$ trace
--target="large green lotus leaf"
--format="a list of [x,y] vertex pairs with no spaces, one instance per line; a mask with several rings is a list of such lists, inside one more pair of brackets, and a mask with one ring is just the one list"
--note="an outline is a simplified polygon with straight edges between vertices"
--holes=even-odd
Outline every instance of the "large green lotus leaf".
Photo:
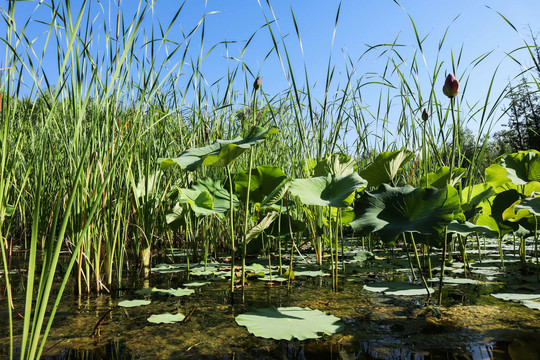
[[157,314],[153,315],[148,318],[147,317],[147,321],[154,323],[161,323],[170,324],[183,321],[185,318],[184,314],[178,313],[174,314],[168,313],[164,313],[162,314]]
[[[427,295],[426,289],[424,286],[402,282],[380,282],[362,286],[363,289],[368,291],[375,292],[381,292],[387,295],[402,296],[410,296]],[[428,288],[430,294],[434,292],[433,288]]]
[[515,206],[515,209],[518,211],[526,210],[533,214],[537,216],[540,216],[540,197],[535,197],[537,198],[532,198],[524,199],[521,203],[521,204]]
[[294,307],[272,307],[257,310],[239,315],[235,319],[238,325],[247,327],[247,330],[255,336],[277,340],[291,340],[295,338],[299,340],[318,338],[326,334],[331,335],[344,329],[344,324],[340,319],[332,315],[328,315],[319,310],[313,310],[308,308]]
[[324,160],[320,161],[316,165],[313,170],[313,176],[317,177],[319,176],[323,176],[327,174],[340,175],[348,175],[354,173],[357,167],[355,164],[355,160],[345,154],[337,153],[329,156]]
[[495,187],[499,186],[507,182],[511,182],[515,185],[524,185],[532,181],[540,181],[540,153],[536,150],[527,150],[507,155],[501,159],[500,164],[494,164],[486,169],[486,181]]
[[485,178],[487,183],[495,188],[496,188],[510,181],[510,180],[507,176],[506,169],[502,167],[498,164],[491,164],[485,171]]
[[503,220],[503,215],[504,211],[510,207],[518,200],[520,200],[520,194],[515,190],[508,190],[498,194],[493,200],[491,208],[491,216],[497,221],[500,231],[501,235],[505,235],[505,234],[517,229],[517,224],[507,221]]
[[162,170],[177,164],[183,169],[190,171],[194,171],[202,165],[211,166],[226,166],[251,147],[264,141],[267,135],[278,132],[273,128],[267,130],[256,125],[245,138],[238,137],[232,140],[219,140],[208,146],[196,148],[191,148],[181,153],[178,157],[173,159],[169,158],[163,158],[157,159]]
[[530,210],[528,206],[524,207],[520,205],[522,202],[521,200],[517,200],[509,207],[505,210],[502,215],[502,219],[506,221],[507,220],[511,222],[517,222],[525,218],[532,217],[533,213]]
[[536,181],[532,181],[524,185],[516,185],[510,182],[508,182],[495,188],[496,193],[500,193],[509,190],[515,190],[520,194],[525,197],[534,197],[534,193],[540,193],[540,182]]
[[[230,193],[224,188],[219,180],[215,180],[211,178],[203,178],[205,179],[200,179],[191,187],[194,189],[200,191],[208,191],[212,195],[213,199],[213,210],[215,214],[222,217],[229,211],[230,207]],[[233,193],[233,208],[237,209],[239,205],[239,201],[236,195]]]
[[355,190],[366,187],[367,182],[356,173],[344,176],[329,174],[325,176],[303,179],[295,179],[291,181],[289,190],[293,195],[298,196],[304,205],[317,205],[322,206],[345,207],[351,204],[354,198]]
[[455,217],[454,213],[458,213],[460,208],[459,197],[456,190],[451,185],[444,189],[426,188],[414,188],[408,185],[397,187],[393,187],[383,183],[377,191],[363,192],[355,202],[355,209],[356,219],[349,225],[356,231],[363,235],[371,232],[378,231],[383,239],[389,240],[404,232],[411,232],[429,235],[439,235],[444,229]]
[[465,213],[465,217],[468,219],[472,218],[477,213],[479,208],[481,208],[484,214],[491,215],[491,204],[487,200],[496,194],[492,186],[491,186],[486,183],[482,183],[471,186],[468,186],[463,189],[460,194],[461,198],[461,206]]
[[[255,167],[251,172],[250,193],[250,201],[261,203],[265,197],[271,194],[287,177],[283,171],[278,167],[267,165]],[[242,171],[236,175],[234,180],[235,190],[241,200],[245,201],[247,195],[248,179],[248,171]]]
[[118,303],[118,306],[125,307],[135,307],[148,305],[152,302],[149,300],[125,300]]
[[285,195],[289,188],[290,182],[293,180],[290,178],[285,178],[280,184],[275,187],[273,191],[264,198],[260,205],[262,207],[268,207],[273,205],[282,199],[284,195]]
[[205,190],[201,191],[192,189],[180,189],[180,194],[179,199],[181,203],[187,203],[194,212],[196,216],[205,216],[214,214],[213,208],[214,206],[213,198],[209,191]]
[[488,227],[489,228],[493,231],[498,234],[497,237],[503,236],[501,234],[501,230],[496,220],[490,215],[481,214],[476,217],[476,218],[474,222],[476,225]]
[[529,150],[525,151],[520,151],[517,153],[510,154],[502,158],[499,164],[506,169],[507,176],[514,185],[523,185],[531,181],[540,181],[540,153],[536,150]]
[[[445,166],[436,171],[423,176],[420,180],[420,186],[425,187],[445,188],[448,185],[450,177],[450,168]],[[464,176],[466,169],[462,168],[453,168],[452,173],[450,185],[453,186]]]
[[409,162],[414,157],[414,153],[405,149],[403,149],[390,152],[381,152],[368,167],[360,172],[361,177],[367,180],[369,187],[376,187],[384,183],[388,183],[392,182],[397,173],[403,164]]
[[488,226],[483,225],[479,225],[468,222],[460,223],[454,220],[448,224],[448,232],[458,234],[463,236],[467,236],[473,233],[479,233],[491,238],[498,237],[498,232],[494,231]]

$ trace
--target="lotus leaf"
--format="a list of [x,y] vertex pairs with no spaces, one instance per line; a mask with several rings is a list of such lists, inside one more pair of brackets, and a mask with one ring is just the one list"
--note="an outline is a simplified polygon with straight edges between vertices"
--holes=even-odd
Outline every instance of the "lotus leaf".
[[356,231],[363,235],[378,231],[384,240],[392,240],[398,235],[405,232],[413,232],[428,235],[440,235],[444,229],[455,217],[455,212],[459,212],[459,198],[456,190],[450,186],[444,189],[426,188],[414,188],[408,185],[395,187],[384,184],[375,191],[364,191],[355,203],[355,209],[356,219],[349,225]]
[[[277,188],[287,177],[281,169],[270,165],[262,165],[251,170],[250,195],[250,202],[261,202]],[[245,201],[247,195],[248,177],[248,171],[242,171],[235,176],[234,183],[236,192],[241,199]]]
[[201,216],[211,215],[215,212],[213,211],[214,203],[212,195],[206,190],[201,191],[190,189],[180,189],[180,202],[188,203],[196,216]]
[[319,176],[323,176],[327,174],[342,175],[348,175],[354,173],[357,167],[355,164],[355,160],[345,154],[337,153],[329,156],[324,160],[318,162],[313,170],[313,174],[315,177]]
[[[445,188],[449,182],[450,174],[450,168],[445,166],[444,166],[435,172],[431,172],[424,176],[420,180],[420,186],[425,187]],[[450,184],[451,186],[455,186],[458,181],[464,176],[466,169],[462,168],[453,168],[452,173]]]
[[272,307],[257,310],[239,315],[235,319],[238,324],[242,326],[246,326],[249,332],[256,336],[278,340],[291,340],[295,338],[299,340],[318,338],[325,334],[331,335],[344,329],[344,324],[340,319],[332,315],[327,315],[319,310],[313,310],[308,308],[292,307]]
[[366,187],[367,182],[357,174],[354,173],[346,176],[334,175],[330,175],[305,179],[294,179],[290,184],[289,190],[293,195],[298,196],[305,205],[314,205],[340,207],[345,207],[351,204],[354,197],[355,190]]
[[178,296],[176,297],[186,296],[190,295],[194,293],[194,290],[190,289],[184,289],[180,288],[174,289],[160,289],[153,287],[155,288],[149,289],[145,289],[137,290],[136,293],[139,294],[150,294],[167,295]]
[[210,283],[207,281],[192,281],[190,282],[185,282],[183,285],[183,286],[188,287],[201,287]]
[[179,313],[175,314],[168,313],[165,313],[161,314],[157,314],[151,316],[146,320],[153,323],[161,323],[170,324],[183,321],[185,318],[184,314]]
[[151,272],[168,273],[173,273],[185,271],[187,269],[187,265],[185,264],[159,264],[155,267],[151,268]]
[[536,150],[527,150],[507,155],[501,159],[500,164],[494,164],[486,169],[486,181],[495,187],[503,184],[507,182],[511,182],[515,185],[524,185],[532,181],[540,181],[540,152]]
[[263,233],[272,223],[278,216],[278,212],[274,211],[269,213],[260,221],[260,222],[251,229],[250,229],[246,235],[245,240],[246,244],[254,238]]
[[448,232],[458,234],[463,236],[467,236],[473,233],[478,233],[483,234],[488,237],[498,237],[498,232],[494,231],[488,226],[476,225],[472,223],[468,222],[460,223],[454,220],[448,224]]
[[[230,210],[230,193],[224,188],[219,180],[215,180],[211,178],[205,178],[197,181],[192,187],[194,189],[200,191],[208,191],[212,195],[213,199],[213,212],[221,217]],[[233,207],[234,209],[238,208],[239,204],[239,200],[235,194],[233,194]]]
[[118,303],[118,306],[125,307],[135,307],[148,305],[152,302],[149,300],[125,300]]
[[395,176],[403,164],[409,162],[414,157],[414,153],[405,149],[403,149],[390,152],[383,152],[377,155],[372,164],[370,164],[367,168],[360,172],[360,176],[366,180],[367,180],[369,187],[376,187],[384,183],[392,183]]
[[[364,290],[375,292],[379,292],[383,293],[387,295],[402,296],[411,296],[426,295],[426,289],[424,286],[402,282],[380,282],[362,286]],[[428,292],[433,293],[434,291],[431,287]]]
[[238,137],[232,140],[219,140],[208,146],[196,148],[191,148],[181,153],[178,157],[173,159],[169,158],[162,158],[158,159],[161,169],[165,169],[176,164],[188,171],[194,171],[202,165],[209,166],[226,166],[251,147],[264,141],[267,136],[278,131],[273,128],[266,130],[261,127],[255,125],[245,138]]

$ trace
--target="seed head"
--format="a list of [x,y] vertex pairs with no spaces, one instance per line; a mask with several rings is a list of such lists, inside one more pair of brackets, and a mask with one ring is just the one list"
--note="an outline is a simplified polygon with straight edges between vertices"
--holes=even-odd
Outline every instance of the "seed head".
[[422,118],[422,120],[427,121],[429,117],[429,113],[426,108],[424,108],[421,116]]
[[459,83],[458,81],[453,74],[449,74],[446,78],[445,83],[443,87],[443,92],[446,96],[450,98],[453,98],[458,95]]
[[260,76],[257,76],[257,77],[254,82],[253,87],[256,92],[260,87],[262,82],[262,81]]

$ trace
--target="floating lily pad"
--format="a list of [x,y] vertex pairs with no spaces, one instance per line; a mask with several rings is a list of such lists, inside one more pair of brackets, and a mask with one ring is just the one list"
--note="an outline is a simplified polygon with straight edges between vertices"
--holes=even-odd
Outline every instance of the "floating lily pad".
[[168,273],[173,273],[185,271],[187,269],[187,265],[185,264],[159,264],[155,267],[151,268],[151,272]]
[[295,277],[314,277],[327,275],[325,273],[320,270],[294,270],[293,268],[293,270]]
[[169,324],[178,322],[183,321],[185,317],[183,314],[179,313],[175,314],[168,313],[164,313],[162,314],[156,314],[151,316],[147,319],[149,322],[156,323],[164,323]]
[[205,281],[192,281],[190,282],[185,282],[183,285],[183,286],[188,287],[200,287],[208,284],[211,282]]
[[515,292],[511,292],[513,293],[507,292],[509,293],[492,293],[491,295],[494,297],[502,300],[518,302],[533,300],[540,300],[540,293],[520,292],[521,293]]
[[[373,292],[381,292],[387,295],[404,296],[411,296],[426,295],[426,290],[424,286],[418,285],[401,282],[381,282],[362,286],[364,289]],[[429,288],[430,294],[434,292],[433,288]]]
[[273,277],[267,276],[262,277],[258,278],[258,280],[268,282],[284,282],[288,281],[288,279],[284,277],[276,276],[271,276]]
[[148,305],[152,302],[149,300],[125,300],[118,303],[118,306],[127,307],[135,307]]
[[[447,285],[474,285],[478,284],[478,280],[463,278],[458,278],[444,277],[443,279],[443,283]],[[426,281],[431,282],[438,283],[440,279],[436,278],[431,278],[433,279],[429,279]]]
[[154,288],[150,289],[145,289],[137,290],[136,293],[144,295],[147,294],[169,295],[177,296],[177,297],[190,295],[194,293],[194,289],[185,289],[181,288],[173,289],[163,289]]
[[278,340],[291,340],[295,338],[299,340],[318,338],[325,334],[331,335],[344,329],[344,323],[338,318],[332,315],[328,315],[319,310],[313,310],[308,308],[292,307],[282,307],[278,308],[272,307],[257,310],[239,315],[235,319],[238,324],[242,326],[246,326],[249,332],[256,336]]

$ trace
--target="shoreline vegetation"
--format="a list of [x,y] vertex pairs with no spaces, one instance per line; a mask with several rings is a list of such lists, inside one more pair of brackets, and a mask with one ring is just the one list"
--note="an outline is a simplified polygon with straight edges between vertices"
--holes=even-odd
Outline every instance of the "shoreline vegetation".
[[[295,69],[289,60],[288,49],[275,27],[276,19],[267,19],[260,29],[271,37],[274,45],[268,56],[277,57],[285,70],[290,87],[276,94],[265,93],[265,77],[239,59],[236,67],[227,70],[218,86],[208,86],[200,67],[205,55],[189,59],[191,42],[204,43],[204,18],[178,42],[170,40],[181,6],[170,24],[159,24],[160,33],[147,40],[141,35],[143,19],[152,10],[141,5],[135,17],[128,19],[110,9],[109,17],[118,19],[114,28],[90,19],[90,11],[73,12],[68,2],[51,6],[46,48],[57,46],[58,79],[54,82],[39,68],[44,55],[34,54],[32,40],[25,36],[26,25],[14,24],[16,2],[10,1],[3,15],[7,27],[4,41],[7,51],[0,74],[1,86],[0,238],[2,253],[1,303],[9,309],[10,357],[18,347],[22,359],[40,358],[68,280],[75,281],[78,294],[107,293],[122,286],[123,272],[137,267],[146,280],[151,276],[152,257],[174,247],[184,249],[187,269],[216,258],[228,261],[231,299],[245,288],[246,258],[255,254],[274,262],[291,289],[294,276],[293,259],[303,256],[298,249],[308,244],[317,264],[331,266],[332,290],[340,291],[340,272],[344,271],[344,231],[348,231],[367,250],[404,246],[414,280],[426,287],[426,304],[441,304],[447,247],[460,249],[467,272],[467,252],[484,237],[497,238],[499,243],[510,236],[520,249],[521,265],[538,272],[537,232],[540,152],[534,149],[501,154],[489,137],[514,89],[510,85],[499,93],[492,93],[495,69],[483,102],[472,104],[466,101],[469,76],[489,54],[481,55],[470,64],[461,64],[461,55],[442,60],[438,54],[427,83],[417,83],[423,47],[417,32],[418,51],[405,67],[397,44],[380,44],[370,50],[388,54],[385,73],[353,78],[354,66],[347,67],[348,80],[334,92],[334,68],[330,56],[323,98],[314,98],[306,69]],[[27,251],[25,309],[12,309],[11,260],[14,251]],[[361,98],[365,85],[379,86],[379,105],[368,108]],[[442,269],[436,295],[432,296],[425,278],[432,278],[431,256]],[[13,343],[16,315],[24,318],[20,345]],[[540,90],[537,73],[531,68],[513,78],[532,77],[531,86]],[[537,48],[526,44],[519,48],[530,55],[525,61],[537,62]],[[97,37],[106,43],[104,52],[94,51]],[[526,251],[525,242],[533,238],[535,251]],[[173,56],[182,58],[174,66],[168,62]],[[447,46],[441,38],[439,50]],[[475,123],[476,133],[467,128]]]

